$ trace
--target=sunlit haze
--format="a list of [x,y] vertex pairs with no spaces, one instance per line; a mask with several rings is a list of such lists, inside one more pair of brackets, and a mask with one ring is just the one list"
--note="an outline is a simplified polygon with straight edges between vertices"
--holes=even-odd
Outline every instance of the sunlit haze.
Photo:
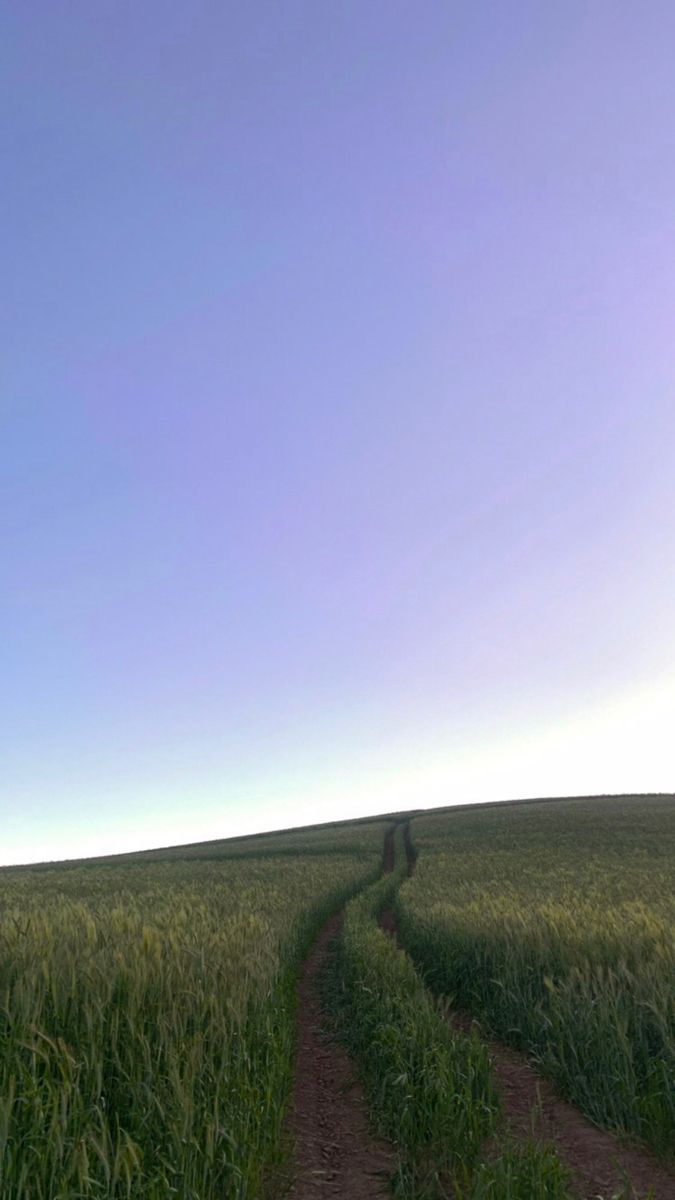
[[183,842],[398,809],[531,796],[675,790],[675,401],[675,71],[675,7],[668,3],[370,3],[144,4],[11,0],[2,12],[4,362],[1,405],[3,634],[0,863],[54,859]]

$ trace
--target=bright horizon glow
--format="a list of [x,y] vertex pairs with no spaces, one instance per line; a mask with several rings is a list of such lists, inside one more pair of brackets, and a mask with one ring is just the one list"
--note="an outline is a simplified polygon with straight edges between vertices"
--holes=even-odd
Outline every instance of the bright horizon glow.
[[[85,834],[80,854],[70,842],[68,858],[90,857],[207,841],[408,810],[512,800],[658,793],[671,772],[672,754],[668,747],[675,721],[675,682],[665,683],[616,699],[611,706],[576,714],[555,727],[533,730],[526,744],[503,738],[491,746],[489,763],[483,762],[479,746],[467,744],[456,755],[429,755],[422,767],[392,753],[386,764],[353,771],[331,785],[323,783],[318,791],[297,785],[272,784],[238,798],[246,804],[254,802],[258,816],[253,825],[247,822],[246,811],[237,810],[237,825],[216,831],[218,820],[210,805],[202,817],[198,801],[189,822],[172,824],[173,842],[157,841],[156,826],[133,826],[122,839],[106,834],[98,846]],[[0,866],[49,861],[47,842],[42,857],[26,859],[17,856]],[[273,824],[281,811],[286,825]],[[555,791],[548,791],[552,777],[558,782]],[[314,820],[318,811],[322,813],[321,821]]]
[[100,8],[78,0],[28,0],[1,13],[6,157],[6,352],[0,415],[3,683],[0,693],[0,863],[45,861],[192,842],[408,808],[551,795],[674,791],[675,432],[673,71],[675,8],[660,2],[534,5],[358,3],[188,7],[171,1]]

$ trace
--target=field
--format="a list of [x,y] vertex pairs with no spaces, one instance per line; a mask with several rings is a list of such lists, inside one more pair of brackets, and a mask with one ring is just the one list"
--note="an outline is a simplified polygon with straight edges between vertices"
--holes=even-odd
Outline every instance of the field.
[[402,889],[398,907],[402,939],[434,989],[451,996],[454,1004],[481,1017],[498,1036],[529,1052],[565,1094],[598,1124],[637,1135],[659,1151],[675,1147],[675,806],[670,798],[611,801],[570,801],[470,810],[420,819],[413,823],[419,858],[416,874]]
[[263,1168],[279,1154],[282,1116],[292,1070],[295,971],[322,919],[380,870],[383,825],[374,823],[306,833],[302,838],[256,839],[210,847],[207,858],[140,858],[117,865],[80,865],[0,873],[0,1190],[3,1200],[72,1200],[82,1197],[206,1200],[259,1195]]
[[[320,1180],[305,1182],[288,1135],[287,1116],[293,1093],[298,970],[328,915],[344,908],[341,934],[320,968],[326,1027],[346,1045],[363,1087],[372,1133],[391,1144],[394,1164],[386,1194],[464,1200],[557,1200],[613,1193],[584,1188],[554,1143],[513,1135],[493,1067],[491,1036],[517,1047],[593,1122],[651,1147],[669,1172],[675,1139],[675,801],[665,796],[475,807],[352,823],[75,863],[0,871],[0,1194],[3,1200],[244,1200],[281,1195],[296,1171],[292,1200],[327,1194]],[[657,1170],[651,1187],[625,1185],[625,1200],[674,1197]],[[481,1022],[471,1031],[448,1020],[447,1003]]]

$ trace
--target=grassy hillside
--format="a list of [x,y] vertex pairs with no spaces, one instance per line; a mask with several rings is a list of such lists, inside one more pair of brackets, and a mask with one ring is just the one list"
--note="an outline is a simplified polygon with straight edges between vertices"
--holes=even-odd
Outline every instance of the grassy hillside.
[[0,1193],[4,1200],[73,1200],[77,1197],[208,1200],[259,1196],[264,1168],[279,1153],[283,1108],[292,1073],[295,971],[323,917],[379,872],[384,825],[373,823],[261,840],[256,854],[230,843],[222,855],[176,857],[173,861],[136,861],[0,873]]
[[479,1016],[502,1038],[534,1054],[544,1071],[597,1123],[635,1134],[659,1149],[675,1145],[675,806],[672,796],[550,802],[465,810],[420,817],[412,825],[419,858],[416,875],[403,886],[398,905],[403,939],[433,987],[451,996],[455,1004]]

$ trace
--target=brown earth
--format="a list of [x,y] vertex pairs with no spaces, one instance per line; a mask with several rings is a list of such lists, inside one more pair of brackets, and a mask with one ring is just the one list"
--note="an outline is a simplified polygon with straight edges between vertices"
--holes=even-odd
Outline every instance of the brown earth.
[[[539,1075],[521,1053],[490,1039],[488,1045],[495,1075],[502,1098],[508,1130],[520,1141],[532,1136],[553,1143],[560,1158],[571,1171],[578,1194],[586,1200],[609,1200],[617,1193],[621,1194],[627,1178],[630,1182],[635,1196],[643,1200],[651,1189],[656,1200],[675,1200],[675,1179],[644,1149],[623,1143],[614,1135],[595,1126],[573,1106],[559,1097],[551,1083]],[[466,1014],[448,1012],[448,1017],[454,1028],[468,1034],[473,1026],[483,1036],[479,1026]]]
[[[299,985],[297,1044],[295,1079],[288,1127],[295,1144],[295,1178],[288,1194],[289,1200],[315,1200],[319,1197],[339,1196],[346,1200],[370,1200],[391,1195],[388,1183],[396,1167],[396,1156],[393,1147],[372,1137],[368,1127],[368,1112],[363,1092],[348,1054],[322,1027],[324,1021],[318,980],[331,944],[340,931],[341,914],[335,914],[323,927],[302,967]],[[393,864],[393,837],[389,833],[384,840],[383,868],[390,871]]]
[[[560,1098],[551,1083],[539,1075],[522,1054],[493,1040],[485,1038],[480,1027],[470,1015],[447,1009],[447,1018],[456,1030],[469,1034],[473,1026],[488,1044],[495,1074],[504,1107],[507,1129],[517,1140],[524,1141],[533,1136],[553,1144],[560,1158],[572,1173],[575,1189],[583,1200],[610,1200],[617,1193],[623,1197],[627,1178],[633,1189],[633,1197],[644,1200],[651,1191],[656,1200],[675,1200],[675,1178],[642,1148],[622,1143],[616,1136],[595,1126],[570,1104]],[[389,908],[381,916],[381,927],[392,937],[396,936],[395,913]],[[415,859],[408,827],[404,832],[409,874],[413,872]]]

